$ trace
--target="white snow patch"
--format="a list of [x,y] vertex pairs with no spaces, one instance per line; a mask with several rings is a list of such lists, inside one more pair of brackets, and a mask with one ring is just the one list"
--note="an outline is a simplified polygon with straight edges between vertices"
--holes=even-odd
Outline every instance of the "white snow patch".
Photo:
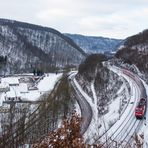
[[77,114],[81,116],[81,110],[79,105],[76,101],[75,106],[75,110]]
[[16,85],[14,84],[19,85],[19,82],[17,77],[6,77],[8,78],[3,78],[1,79],[1,83],[3,84]]
[[55,82],[63,75],[61,74],[56,74],[58,75],[54,74],[49,74],[45,75],[46,76],[42,79],[44,80],[41,80],[38,84],[38,86],[37,86],[40,92],[45,92],[50,90],[53,89]]

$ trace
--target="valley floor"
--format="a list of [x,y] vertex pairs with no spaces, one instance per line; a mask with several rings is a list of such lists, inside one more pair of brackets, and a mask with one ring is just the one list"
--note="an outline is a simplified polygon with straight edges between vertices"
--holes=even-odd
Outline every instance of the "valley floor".
[[[140,137],[146,148],[148,145],[148,110],[146,113],[146,118],[141,121],[137,121],[137,120],[134,116],[134,110],[138,100],[139,95],[139,91],[138,87],[133,80],[124,74],[116,68],[109,67],[109,69],[118,74],[123,82],[122,86],[118,90],[117,94],[114,95],[117,97],[108,104],[108,112],[103,116],[99,117],[98,114],[97,97],[94,86],[94,81],[91,85],[91,90],[93,95],[93,99],[87,94],[83,90],[75,78],[73,80],[77,88],[81,94],[87,101],[91,107],[93,115],[92,114],[92,119],[88,128],[84,135],[85,141],[91,143],[93,143],[102,140],[106,140],[106,135],[111,136],[115,133],[116,136],[120,135],[120,137],[125,136],[122,134],[128,132],[135,133],[137,127],[140,123],[140,127],[138,129],[138,135],[144,135],[144,139]],[[45,74],[45,75],[36,79],[33,75],[25,76],[20,76],[1,78],[0,89],[1,90],[0,95],[1,96],[0,103],[0,109],[8,106],[2,102],[4,101],[19,100],[25,101],[26,100],[30,101],[34,101],[38,100],[40,96],[51,91],[54,87],[55,83],[61,78],[62,74]],[[131,122],[135,128],[130,131],[129,127],[132,126],[127,122],[132,118]],[[80,115],[80,107],[76,102],[75,108],[76,106],[76,110]],[[142,81],[146,90],[148,96],[148,85],[143,81]],[[128,91],[128,87],[126,81],[127,81],[131,91]],[[116,133],[117,129],[120,129],[121,132]],[[127,127],[126,121],[129,125]],[[98,137],[102,134],[101,138]]]

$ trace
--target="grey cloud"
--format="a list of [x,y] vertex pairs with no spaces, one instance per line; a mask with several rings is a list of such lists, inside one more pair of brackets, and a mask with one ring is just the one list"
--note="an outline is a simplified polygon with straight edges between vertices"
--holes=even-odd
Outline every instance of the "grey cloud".
[[42,25],[52,27],[59,30],[59,31],[64,32],[78,33],[90,35],[96,35],[100,36],[101,35],[110,37],[123,38],[143,30],[148,26],[147,18],[148,18],[148,0],[24,0],[12,0],[14,1],[6,0],[4,1],[0,0],[1,5],[0,6],[0,17],[14,19]]

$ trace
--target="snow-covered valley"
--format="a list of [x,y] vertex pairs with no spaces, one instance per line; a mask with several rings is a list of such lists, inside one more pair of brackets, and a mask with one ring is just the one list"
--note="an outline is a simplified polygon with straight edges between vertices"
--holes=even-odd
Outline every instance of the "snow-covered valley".
[[[101,142],[105,147],[107,143],[111,147],[122,143],[124,146],[128,145],[126,141],[129,141],[132,146],[135,144],[134,139],[130,138],[136,133],[137,133],[141,141],[144,145],[146,147],[148,139],[148,133],[147,128],[148,120],[148,113],[146,113],[146,117],[142,120],[137,120],[134,114],[135,108],[140,98],[140,85],[136,82],[142,79],[137,76],[136,81],[131,77],[125,74],[123,70],[114,66],[107,65],[111,75],[114,73],[119,76],[110,76],[114,81],[111,85],[110,83],[108,87],[112,87],[115,81],[122,81],[118,83],[118,89],[116,88],[109,93],[112,98],[102,109],[105,109],[106,111],[100,114],[99,112],[98,99],[100,99],[94,81],[90,82],[90,88],[85,89],[79,84],[83,84],[78,81],[76,76],[77,72],[73,72],[69,77],[69,80],[74,88],[78,94],[78,98],[76,98],[81,100],[76,102],[75,109],[85,120],[85,126],[82,125],[84,135],[85,142],[91,144]],[[29,101],[34,102],[38,101],[41,96],[47,93],[49,94],[54,87],[56,83],[62,76],[62,74],[46,74],[40,77],[36,78],[32,75],[28,74],[24,76],[17,76],[1,78],[1,82],[0,86],[1,90],[1,111],[8,111],[9,106],[9,102]],[[147,92],[148,94],[148,87],[146,83],[142,80]],[[89,94],[87,94],[87,89],[89,90]],[[106,89],[112,89],[108,88]],[[82,111],[85,110],[85,112]]]

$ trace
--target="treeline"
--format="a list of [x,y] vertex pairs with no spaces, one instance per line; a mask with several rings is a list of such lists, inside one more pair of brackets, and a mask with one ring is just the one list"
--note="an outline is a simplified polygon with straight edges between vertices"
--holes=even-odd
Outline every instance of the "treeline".
[[[105,61],[108,60],[104,55],[100,54],[95,54],[88,56],[84,62],[79,66],[79,71],[77,77],[76,77],[79,83],[85,92],[92,98],[93,98],[93,95],[91,87],[92,83],[94,83],[94,86],[98,100],[97,99],[98,111],[98,116],[101,116],[107,112],[108,112],[108,107],[107,107],[109,100],[110,102],[113,98],[113,94],[116,94],[118,90],[118,89],[122,83],[119,79],[118,81],[118,76],[109,70],[106,66]],[[104,65],[103,63],[104,61]],[[109,86],[111,87],[108,87]]]
[[[125,44],[125,45],[122,49],[118,50],[115,56],[115,57],[119,58],[123,60],[123,62],[130,64],[133,64],[137,66],[141,72],[148,73],[148,57],[147,59],[148,55],[148,30],[144,30],[144,31],[136,35],[130,37],[126,39]],[[138,46],[139,45],[141,46]],[[132,48],[133,47],[135,48]]]
[[6,65],[7,61],[7,56],[0,56],[0,69],[4,67]]
[[44,73],[42,69],[34,69],[33,72],[34,75],[37,76],[42,76]]
[[127,63],[131,65],[131,64],[135,64],[139,69],[141,72],[148,73],[148,54],[142,54],[137,51],[139,50],[133,50],[129,48],[125,48],[123,49],[118,51],[115,56],[118,58],[120,58],[124,61],[123,62]]
[[102,62],[107,60],[107,57],[105,55],[101,54],[93,54],[89,56],[85,59],[85,61],[80,64],[78,71],[79,75],[81,75],[85,77],[88,81],[90,81],[94,79],[94,74],[97,72],[95,72],[97,67],[102,67]]
[[72,118],[67,118],[63,120],[62,126],[55,131],[48,133],[48,135],[43,139],[39,142],[34,143],[32,146],[32,148],[46,148],[50,147],[55,148],[86,148],[90,147],[101,148],[101,144],[94,144],[90,145],[85,143],[83,137],[80,132],[81,130],[81,124],[82,118],[81,120],[80,116],[75,113],[73,113],[71,117]]
[[138,34],[132,36],[126,39],[125,44],[125,45],[130,47],[135,45],[144,43],[148,43],[148,29],[146,30],[145,30],[142,32]]
[[6,63],[7,61],[7,56],[0,56],[0,65],[2,63]]

